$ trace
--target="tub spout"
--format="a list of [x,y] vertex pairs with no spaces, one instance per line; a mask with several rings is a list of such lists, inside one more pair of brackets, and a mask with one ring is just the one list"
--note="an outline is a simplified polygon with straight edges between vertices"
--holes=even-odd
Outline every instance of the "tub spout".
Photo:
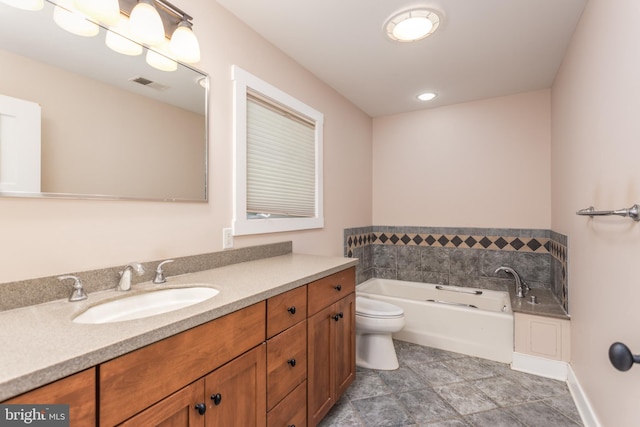
[[524,298],[530,289],[530,288],[524,279],[522,279],[520,275],[513,268],[505,266],[500,266],[502,267],[497,268],[494,273],[496,274],[503,270],[506,273],[510,274],[514,277],[516,289],[516,295],[520,298]]

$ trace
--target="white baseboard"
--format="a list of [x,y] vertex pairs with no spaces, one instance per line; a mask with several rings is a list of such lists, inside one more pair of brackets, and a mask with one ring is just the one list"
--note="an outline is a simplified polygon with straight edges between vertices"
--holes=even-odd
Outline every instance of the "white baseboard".
[[563,381],[567,381],[568,375],[568,363],[514,352],[512,359],[511,368],[514,370]]
[[569,364],[568,367],[568,374],[567,383],[572,396],[585,427],[601,427],[601,425],[595,414],[592,407],[573,370]]

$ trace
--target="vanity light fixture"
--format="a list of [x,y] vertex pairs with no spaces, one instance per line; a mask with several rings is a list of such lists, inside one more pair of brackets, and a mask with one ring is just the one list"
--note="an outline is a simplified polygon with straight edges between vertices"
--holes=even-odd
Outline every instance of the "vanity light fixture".
[[114,25],[110,26],[105,38],[105,42],[108,47],[116,52],[126,55],[135,56],[142,54],[143,48],[141,45],[133,41],[133,37],[130,32],[129,25],[129,21],[126,16],[120,14],[119,19]]
[[120,18],[120,6],[118,0],[103,0],[99,1],[91,0],[75,0],[75,6],[82,12],[92,19],[105,24],[110,25],[116,24]]
[[385,24],[385,34],[392,40],[400,42],[411,42],[423,39],[434,33],[440,24],[440,18],[436,13],[429,9],[413,9],[399,13],[391,17]]
[[0,2],[19,9],[30,11],[37,11],[41,10],[44,6],[44,0],[0,0]]
[[428,101],[432,100],[437,97],[437,94],[432,92],[425,92],[420,94],[416,97],[421,101]]
[[99,33],[99,26],[95,23],[87,19],[86,15],[80,12],[75,6],[73,0],[57,0],[57,3],[54,9],[53,16],[54,22],[63,29],[73,34],[85,37],[93,37]]
[[180,23],[172,35],[170,43],[171,52],[176,55],[177,59],[188,63],[195,63],[200,61],[200,50],[198,41],[192,30],[192,23],[185,18]]
[[130,17],[130,26],[132,35],[137,39],[144,43],[152,46],[159,45],[165,38],[164,26],[161,17],[156,8],[154,0],[138,0],[138,2],[131,12]]
[[148,65],[159,70],[169,72],[177,70],[177,62],[169,57],[168,46],[168,42],[161,47],[154,49],[147,49],[146,57],[145,59]]

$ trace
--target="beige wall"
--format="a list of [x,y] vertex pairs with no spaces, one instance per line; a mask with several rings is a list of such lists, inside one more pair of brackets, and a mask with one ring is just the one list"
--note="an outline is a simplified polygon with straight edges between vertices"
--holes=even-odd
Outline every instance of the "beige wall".
[[377,225],[397,225],[516,228],[550,228],[550,99],[549,89],[509,96],[378,118],[374,119],[373,165],[373,223]]
[[194,29],[199,38],[203,57],[197,67],[211,75],[211,91],[209,203],[167,203],[20,199],[0,198],[0,205],[0,283],[124,264],[134,260],[144,261],[222,250],[222,228],[232,225],[232,95],[231,65],[235,63],[325,114],[324,149],[325,228],[321,230],[235,238],[236,247],[293,239],[293,247],[296,252],[336,255],[343,255],[343,228],[371,224],[371,119],[212,1],[181,0],[179,6],[195,17]]
[[615,341],[625,342],[636,354],[640,354],[640,285],[639,281],[640,225],[628,219],[618,218],[601,218],[592,220],[574,215],[577,210],[592,205],[599,209],[618,209],[640,203],[639,161],[640,157],[640,25],[640,3],[636,0],[591,0],[587,6],[552,89],[552,229],[569,236],[569,287],[572,318],[572,366],[603,426],[623,426],[636,425],[640,419],[640,365],[623,374],[613,369],[607,358],[608,347]]

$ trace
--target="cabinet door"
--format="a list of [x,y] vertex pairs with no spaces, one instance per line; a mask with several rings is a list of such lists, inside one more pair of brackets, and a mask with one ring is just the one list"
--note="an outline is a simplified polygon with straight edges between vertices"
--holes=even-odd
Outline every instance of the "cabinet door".
[[202,408],[206,408],[204,397],[204,381],[202,379],[180,390],[140,413],[132,418],[121,424],[121,427],[203,427],[205,419],[205,414]]
[[8,404],[70,404],[70,425],[75,426],[96,426],[96,387],[95,380],[96,376],[95,367],[62,379],[6,401],[1,403]]
[[351,294],[336,303],[336,312],[340,315],[338,320],[335,324],[335,350],[336,360],[334,365],[336,393],[336,400],[343,394],[355,378],[355,294]]
[[335,360],[334,354],[335,348],[333,329],[336,322],[333,317],[337,314],[333,304],[312,316],[308,319],[307,330],[308,349],[307,353],[308,367],[307,375],[308,393],[308,426],[316,426],[334,404],[335,376],[331,374]]
[[266,345],[262,344],[218,369],[205,377],[205,397],[207,401],[206,422],[206,427],[266,427]]

